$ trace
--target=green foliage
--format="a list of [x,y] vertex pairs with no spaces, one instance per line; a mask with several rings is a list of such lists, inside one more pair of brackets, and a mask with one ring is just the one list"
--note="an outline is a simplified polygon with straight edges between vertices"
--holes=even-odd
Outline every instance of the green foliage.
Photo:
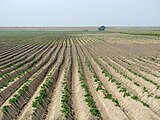
[[131,65],[129,62],[121,58],[117,58],[124,63],[128,64],[126,65]]
[[10,106],[6,105],[4,107],[3,105],[2,112],[6,113],[4,112],[8,112],[9,107]]
[[[84,98],[85,96],[85,103],[86,101],[88,106],[89,106],[91,114],[98,117],[99,115],[100,117],[100,112],[99,111],[96,107],[96,105],[92,96],[90,92],[89,93],[89,89],[87,83],[85,81],[85,77],[81,70],[81,67],[79,59],[78,61],[78,69],[80,77],[81,85],[81,86],[85,91]],[[99,83],[99,88],[98,86],[97,90],[101,89],[101,84],[103,83]],[[99,80],[97,76],[92,76],[96,78],[96,81],[100,81]],[[90,69],[91,71],[91,66]]]
[[115,106],[120,106],[118,100],[116,99],[111,100],[116,103]]
[[145,81],[149,82],[157,87],[157,89],[160,89],[160,85],[159,85],[155,82],[154,81],[149,79],[144,76],[142,76],[142,75],[138,73],[133,71],[134,70],[128,69],[128,71],[139,77],[143,78]]
[[130,96],[131,96],[129,92],[125,92],[123,96],[123,97]]
[[[7,80],[0,86],[0,90],[4,88],[5,87],[7,87],[10,83],[14,81],[16,79],[9,79]],[[18,77],[16,78],[19,78],[25,74],[27,72],[31,70],[33,66],[30,67],[26,70],[16,75],[16,77],[14,78]]]
[[28,86],[29,84],[27,83],[30,83],[30,80],[27,80],[25,84],[23,85],[21,89],[19,89],[17,93],[10,99],[9,100],[9,104],[16,104],[14,103],[18,102],[19,98],[24,95],[27,90],[29,89]]
[[111,79],[111,82],[115,82],[116,80],[115,79]]
[[119,32],[117,33],[126,34],[135,35],[139,35],[152,36],[160,36],[160,34],[158,33],[145,33],[133,32]]
[[11,81],[12,83],[13,79],[10,79],[8,80],[1,85],[0,88],[0,89],[4,89],[3,88],[8,86]]
[[[138,96],[131,95],[127,90],[127,88],[123,88],[125,87],[121,86],[121,83],[117,82],[116,79],[115,79],[112,77],[111,78],[108,76],[113,76],[111,74],[103,68],[100,69],[102,69],[102,73],[106,75],[105,76],[109,77],[109,78],[108,82],[109,81],[116,83],[118,89],[121,89],[118,91],[123,93],[123,97],[127,97],[125,96],[129,97],[130,96],[133,100],[141,102],[144,106],[148,107],[150,106],[146,103],[142,101],[138,98]],[[121,72],[118,72],[120,71],[113,66],[114,65],[108,64],[109,65],[117,72],[119,73],[129,80],[132,81],[132,79],[128,77],[128,76]],[[127,70],[129,71],[135,75],[136,75],[143,78],[144,79],[151,82],[156,85],[154,82],[146,78],[135,72],[130,69]],[[139,86],[141,85],[136,82],[133,83],[137,86]],[[147,89],[145,88],[147,87],[142,88],[144,89],[144,91],[149,93]],[[149,96],[153,96],[153,94],[149,94]],[[105,98],[111,98],[111,96],[108,97],[108,96]],[[118,104],[120,103],[117,103],[118,107],[119,105]]]
[[[93,69],[90,63],[88,61],[88,66],[90,66],[90,71],[93,71],[92,73],[94,78],[94,83],[95,81],[98,85],[96,89],[96,91],[97,91],[101,90],[103,93],[105,99],[113,100],[111,101],[115,103],[115,106],[119,106],[119,103],[117,99],[116,100],[112,97],[112,93],[111,95],[107,90],[103,88],[103,84],[99,79],[95,72],[94,73]],[[110,81],[112,82],[116,82],[116,80],[114,79],[112,79],[112,75],[110,74],[105,70],[103,69],[105,68],[100,68],[102,69],[102,73],[106,75],[108,78],[109,76]],[[118,82],[117,84],[119,84]]]
[[148,107],[150,106],[146,103],[142,101],[140,101],[143,105],[144,106]]
[[160,99],[160,96],[155,95],[157,96],[155,96],[156,99]]
[[33,102],[32,103],[32,107],[37,108],[38,108],[39,104],[41,103],[43,98],[41,97],[43,96],[37,96]]
[[15,94],[14,96],[17,100],[18,98],[19,100],[20,96],[19,94]]
[[91,108],[90,111],[92,114],[93,115],[98,117],[100,115],[100,111],[96,108]]
[[61,105],[61,110],[65,117],[67,117],[69,113],[70,109],[68,105],[69,103],[69,91],[67,85],[67,76],[66,72],[67,74],[67,69],[65,70],[64,79],[62,83],[63,90],[62,91]]
[[107,95],[106,93],[104,98],[111,99],[112,99],[112,94],[107,93]]
[[125,92],[123,93],[127,92],[127,89],[123,87],[121,87],[119,91],[120,92]]
[[48,88],[52,85],[51,76],[48,76],[45,81],[41,87],[39,94],[32,103],[32,108],[33,106],[36,110],[42,102],[45,97],[47,96],[47,92]]
[[139,100],[138,96],[131,96],[131,98],[137,101]]
[[139,86],[141,85],[136,82],[133,83],[137,86]]
[[100,31],[105,31],[106,27],[105,26],[101,26],[97,29]]
[[15,97],[14,97],[10,99],[9,102],[10,104],[14,104],[19,100]]
[[103,90],[102,85],[103,85],[102,82],[100,82],[99,80],[98,85],[96,89],[96,91]]
[[144,85],[143,90],[145,92],[149,92],[145,86]]

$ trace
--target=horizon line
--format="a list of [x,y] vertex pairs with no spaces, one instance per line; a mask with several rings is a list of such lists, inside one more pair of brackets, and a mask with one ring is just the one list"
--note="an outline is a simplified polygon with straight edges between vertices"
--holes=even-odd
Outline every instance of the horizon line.
[[[67,28],[74,27],[72,28],[77,27],[98,27],[103,25],[88,26],[42,26],[44,25],[40,26],[27,26],[29,25],[25,26],[26,25],[22,26],[0,26],[0,28],[5,28],[3,27],[12,28],[16,28],[14,27],[19,28],[23,28],[21,27],[29,28],[33,27],[34,28],[39,27],[43,28],[48,27],[49,28],[56,27],[60,28],[65,27]],[[160,27],[160,25],[121,25],[123,26],[119,25],[111,25],[113,26],[109,25],[108,26],[106,25],[103,26],[110,27]]]

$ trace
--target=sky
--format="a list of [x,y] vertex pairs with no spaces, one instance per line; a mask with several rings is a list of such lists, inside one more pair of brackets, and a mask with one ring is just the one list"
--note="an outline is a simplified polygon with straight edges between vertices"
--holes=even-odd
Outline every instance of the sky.
[[160,0],[0,0],[0,26],[97,26],[101,25],[112,26],[160,26]]

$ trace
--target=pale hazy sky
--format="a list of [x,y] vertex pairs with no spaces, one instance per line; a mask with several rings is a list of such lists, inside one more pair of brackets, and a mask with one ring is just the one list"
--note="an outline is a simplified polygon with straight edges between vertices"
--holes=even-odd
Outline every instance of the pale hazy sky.
[[160,26],[160,0],[0,0],[0,26],[94,26],[103,24],[109,26],[146,26],[144,25],[151,26]]

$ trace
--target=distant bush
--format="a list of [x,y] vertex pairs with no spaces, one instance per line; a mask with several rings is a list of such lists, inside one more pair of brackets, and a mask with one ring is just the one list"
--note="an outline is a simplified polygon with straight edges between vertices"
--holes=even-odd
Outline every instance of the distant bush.
[[87,32],[90,30],[86,29],[82,31]]

